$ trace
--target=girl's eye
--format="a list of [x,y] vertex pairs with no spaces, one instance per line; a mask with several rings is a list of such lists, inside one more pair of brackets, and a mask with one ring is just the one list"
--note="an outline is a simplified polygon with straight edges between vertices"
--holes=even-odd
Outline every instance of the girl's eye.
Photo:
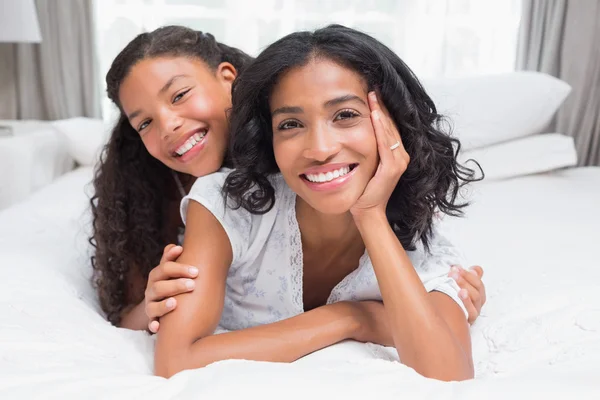
[[297,121],[293,120],[289,120],[281,123],[278,127],[279,130],[287,130],[291,129],[300,128],[301,126],[301,124]]
[[191,89],[189,89],[176,95],[173,99],[173,103],[175,103],[185,96]]
[[353,110],[347,109],[348,110],[343,110],[338,113],[335,117],[334,120],[336,121],[345,120],[360,116],[361,115],[357,112]]
[[145,120],[140,124],[138,128],[138,132],[140,132],[144,129],[149,125],[151,121],[149,120]]

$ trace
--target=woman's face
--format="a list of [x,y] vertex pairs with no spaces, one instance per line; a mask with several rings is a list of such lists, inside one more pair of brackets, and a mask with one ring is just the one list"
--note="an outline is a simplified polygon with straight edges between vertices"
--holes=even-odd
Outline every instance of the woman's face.
[[119,99],[132,127],[138,132],[149,153],[171,169],[198,177],[214,172],[221,167],[227,147],[228,129],[227,110],[231,108],[231,86],[236,76],[235,68],[230,63],[222,63],[214,72],[201,60],[182,57],[161,57],[142,60],[134,66],[120,87]]
[[367,97],[368,89],[365,81],[355,72],[329,60],[317,58],[302,67],[291,69],[282,76],[274,88],[270,98],[270,107],[272,118],[273,142],[275,158],[284,178],[292,190],[317,211],[328,214],[339,214],[347,212],[356,202],[375,173],[379,160]]

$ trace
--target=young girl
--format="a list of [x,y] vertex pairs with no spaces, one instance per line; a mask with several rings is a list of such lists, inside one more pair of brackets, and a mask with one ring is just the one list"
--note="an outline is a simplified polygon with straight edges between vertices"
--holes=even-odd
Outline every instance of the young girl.
[[[436,231],[436,213],[458,215],[464,205],[456,201],[460,185],[474,180],[475,172],[456,163],[459,142],[441,131],[435,106],[408,67],[389,49],[369,36],[338,25],[314,31],[291,34],[268,47],[243,73],[234,86],[231,155],[235,167],[198,179],[181,205],[186,224],[183,255],[177,260],[199,267],[195,291],[177,296],[179,309],[161,318],[155,357],[156,374],[165,376],[228,358],[289,362],[346,338],[395,346],[401,361],[425,376],[446,380],[468,379],[473,376],[469,328],[457,284],[447,276],[451,265],[461,262],[454,247]],[[218,327],[230,332],[215,335]]]
[[[132,329],[147,329],[149,321],[145,310],[159,314],[169,307],[165,298],[182,291],[193,290],[185,285],[194,274],[190,267],[168,262],[178,256],[182,249],[172,247],[165,249],[165,259],[161,260],[164,246],[177,242],[182,224],[179,214],[179,202],[195,178],[219,170],[224,161],[228,137],[227,113],[231,106],[231,85],[236,76],[252,58],[240,51],[217,42],[212,35],[177,26],[170,26],[139,35],[124,48],[114,61],[106,77],[108,96],[122,112],[105,150],[94,181],[95,195],[91,202],[94,217],[92,243],[97,247],[92,263],[101,305],[111,322]],[[150,283],[157,282],[151,293],[144,294],[150,274]],[[161,268],[149,273],[161,261]],[[168,136],[167,131],[177,133]]]
[[[242,52],[219,43],[209,34],[174,25],[139,35],[116,57],[107,76],[108,95],[119,109],[121,114],[97,171],[94,182],[96,193],[91,203],[94,217],[94,233],[90,241],[96,246],[96,253],[92,260],[95,281],[103,309],[112,323],[131,329],[158,329],[158,318],[176,308],[175,295],[194,290],[194,278],[198,273],[196,267],[173,262],[181,253],[183,248],[167,243],[177,243],[182,224],[179,214],[179,202],[195,178],[217,171],[225,160],[228,127],[227,114],[231,106],[231,83],[252,58]],[[464,290],[464,301],[472,321],[476,319],[485,299],[485,289],[480,278],[482,270],[477,266],[474,274],[458,268],[452,274]]]

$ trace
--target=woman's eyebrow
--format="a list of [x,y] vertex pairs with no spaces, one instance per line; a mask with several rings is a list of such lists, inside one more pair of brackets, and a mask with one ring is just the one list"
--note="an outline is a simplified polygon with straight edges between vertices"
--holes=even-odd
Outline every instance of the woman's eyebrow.
[[344,95],[327,101],[324,103],[324,107],[326,108],[339,105],[339,104],[351,101],[358,101],[364,105],[368,105],[358,96],[354,95],[347,94],[349,95]]
[[[340,104],[351,101],[358,101],[366,106],[365,101],[358,96],[349,94],[347,95],[343,95],[327,101],[323,104],[325,108],[335,106]],[[271,115],[273,117],[279,114],[299,114],[305,111],[300,107],[283,106],[273,111]]]
[[295,107],[285,106],[277,109],[272,112],[271,116],[273,117],[279,114],[300,114],[304,112],[304,110],[300,107]]

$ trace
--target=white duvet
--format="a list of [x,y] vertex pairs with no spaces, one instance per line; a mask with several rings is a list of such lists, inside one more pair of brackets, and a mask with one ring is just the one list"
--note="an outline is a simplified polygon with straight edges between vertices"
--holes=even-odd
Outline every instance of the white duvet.
[[476,186],[471,194],[475,201],[466,219],[446,221],[448,231],[472,261],[485,266],[488,301],[472,332],[477,379],[460,383],[444,383],[426,379],[396,361],[393,351],[373,345],[345,342],[316,353],[290,365],[244,361],[223,361],[198,370],[186,371],[168,380],[152,376],[153,338],[145,333],[113,328],[102,317],[89,281],[88,247],[82,221],[88,201],[82,189],[91,178],[91,169],[78,169],[35,194],[30,200],[0,213],[0,399],[68,398],[141,398],[146,399],[191,398],[372,398],[381,399],[418,398],[497,399],[547,396],[600,399],[600,219],[600,168],[580,168]]

